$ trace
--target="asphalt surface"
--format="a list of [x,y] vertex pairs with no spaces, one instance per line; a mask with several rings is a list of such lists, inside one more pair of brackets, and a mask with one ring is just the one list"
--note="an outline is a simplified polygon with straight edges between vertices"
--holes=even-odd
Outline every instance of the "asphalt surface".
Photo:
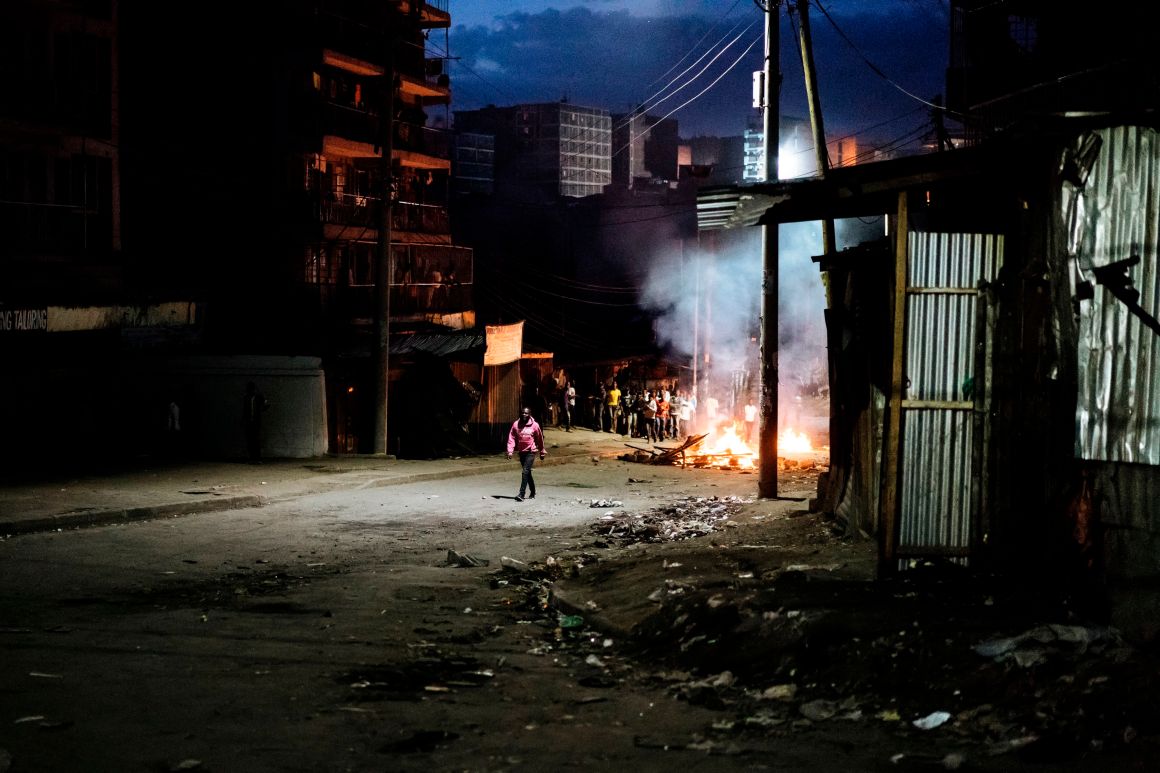
[[[510,472],[513,464],[498,449],[496,454],[428,460],[404,460],[379,456],[329,456],[305,459],[264,459],[260,465],[241,461],[187,461],[144,459],[108,472],[55,476],[43,470],[34,478],[9,482],[0,488],[0,538],[24,534],[181,515],[257,507],[302,496],[336,490],[370,488],[506,471]],[[547,458],[537,465],[560,464],[593,457],[612,458],[629,451],[626,437],[579,428],[571,432],[546,427]],[[634,439],[634,446],[646,442]]]

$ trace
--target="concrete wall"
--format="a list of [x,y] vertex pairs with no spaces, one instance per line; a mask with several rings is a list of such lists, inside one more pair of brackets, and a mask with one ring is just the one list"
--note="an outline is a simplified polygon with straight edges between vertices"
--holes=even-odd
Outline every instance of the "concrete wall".
[[182,432],[186,437],[190,452],[205,458],[244,458],[246,453],[242,421],[242,404],[247,382],[252,380],[269,403],[262,425],[262,455],[274,458],[309,458],[323,455],[328,452],[325,382],[320,360],[314,357],[231,356],[227,357],[194,357],[169,360],[168,375],[169,383],[181,406]]

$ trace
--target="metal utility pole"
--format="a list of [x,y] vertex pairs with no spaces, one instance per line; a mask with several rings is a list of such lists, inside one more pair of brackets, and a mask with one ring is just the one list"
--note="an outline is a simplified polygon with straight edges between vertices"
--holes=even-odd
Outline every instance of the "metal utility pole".
[[[761,389],[759,435],[759,470],[758,495],[763,498],[777,498],[778,366],[778,224],[762,225],[763,272],[760,344],[761,356]],[[781,0],[764,0],[764,10],[766,15],[765,36],[763,127],[764,147],[764,177],[767,184],[775,182],[778,178],[779,111],[778,104],[780,81],[778,25],[778,10]]]
[[375,270],[375,335],[376,373],[374,443],[374,454],[386,454],[388,450],[388,425],[390,292],[392,269],[391,261],[392,219],[395,79],[394,62],[395,37],[390,35],[387,42],[386,70],[384,76],[383,113],[380,117],[381,145],[380,178],[380,212]]

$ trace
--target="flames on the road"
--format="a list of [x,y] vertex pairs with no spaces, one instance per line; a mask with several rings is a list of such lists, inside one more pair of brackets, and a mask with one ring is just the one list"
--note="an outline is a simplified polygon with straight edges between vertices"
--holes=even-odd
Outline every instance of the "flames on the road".
[[724,466],[736,468],[754,468],[757,454],[739,435],[737,422],[719,424],[695,449],[695,456],[703,458],[705,464],[712,466]]
[[808,453],[814,450],[808,436],[801,432],[796,432],[790,427],[786,427],[779,437],[777,445],[779,453]]
[[[758,457],[758,450],[747,443],[741,436],[737,422],[720,424],[702,441],[693,450],[692,454],[697,464],[744,469],[755,468]],[[779,455],[790,454],[812,453],[814,449],[808,436],[803,432],[798,432],[787,426],[779,437],[777,446]]]

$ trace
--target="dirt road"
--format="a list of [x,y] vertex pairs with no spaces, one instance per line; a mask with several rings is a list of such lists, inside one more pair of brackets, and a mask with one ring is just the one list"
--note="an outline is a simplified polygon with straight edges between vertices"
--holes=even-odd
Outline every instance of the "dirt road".
[[[1013,751],[1031,728],[977,734],[984,720],[1010,721],[998,708],[982,709],[975,661],[940,664],[941,640],[985,641],[995,628],[956,631],[959,622],[923,606],[932,640],[915,649],[897,640],[924,636],[912,603],[932,601],[920,586],[871,587],[874,546],[838,536],[831,523],[804,510],[815,489],[814,471],[786,473],[779,501],[753,501],[753,475],[599,460],[537,469],[538,497],[517,503],[518,467],[505,474],[317,495],[262,508],[15,538],[1,543],[0,771],[300,771],[733,770],[1043,769]],[[1136,769],[1156,740],[1154,727],[1126,718],[1113,725],[1122,741],[1068,750],[1050,769]],[[942,727],[921,730],[911,723],[943,708],[955,716]],[[907,675],[939,674],[931,690],[901,689]],[[1109,672],[1083,673],[1084,688],[1100,693]]]

